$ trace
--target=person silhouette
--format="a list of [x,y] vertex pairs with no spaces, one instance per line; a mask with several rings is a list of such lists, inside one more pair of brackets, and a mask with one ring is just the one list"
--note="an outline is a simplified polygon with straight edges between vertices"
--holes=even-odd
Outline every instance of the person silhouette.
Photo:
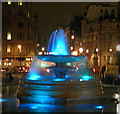
[[11,82],[13,79],[11,72],[9,72],[9,75],[8,82]]

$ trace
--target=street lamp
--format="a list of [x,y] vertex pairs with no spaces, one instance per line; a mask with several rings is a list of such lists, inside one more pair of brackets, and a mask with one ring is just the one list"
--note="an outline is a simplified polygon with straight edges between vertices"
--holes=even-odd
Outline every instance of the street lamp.
[[96,52],[98,52],[98,48],[96,48]]
[[42,47],[42,51],[45,51],[45,49],[46,48]]
[[80,55],[81,53],[82,55],[83,49],[84,48],[79,48]]
[[73,46],[72,47],[71,45],[70,50],[73,50]]
[[89,53],[89,50],[87,48],[86,53]]
[[75,37],[73,34],[71,37],[72,41]]
[[21,45],[18,45],[18,49],[20,54],[20,73],[21,71]]
[[109,51],[112,52],[112,49],[110,47]]

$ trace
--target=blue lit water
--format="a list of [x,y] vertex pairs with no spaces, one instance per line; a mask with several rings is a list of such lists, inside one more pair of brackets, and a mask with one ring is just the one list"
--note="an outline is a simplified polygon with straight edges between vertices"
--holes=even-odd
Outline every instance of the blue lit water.
[[60,29],[61,30],[56,30],[51,34],[48,45],[47,52],[53,53],[51,54],[53,55],[70,55],[69,52],[69,48],[66,34],[65,34],[64,30]]

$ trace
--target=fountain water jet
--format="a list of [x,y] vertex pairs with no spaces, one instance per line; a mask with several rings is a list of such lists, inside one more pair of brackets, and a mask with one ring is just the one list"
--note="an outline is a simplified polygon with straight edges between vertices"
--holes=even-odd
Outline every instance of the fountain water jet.
[[50,54],[50,52],[54,55],[70,55],[69,52],[67,37],[65,33],[64,34],[64,30],[59,29],[61,30],[56,30],[51,34],[50,39],[48,45],[47,52],[49,52]]

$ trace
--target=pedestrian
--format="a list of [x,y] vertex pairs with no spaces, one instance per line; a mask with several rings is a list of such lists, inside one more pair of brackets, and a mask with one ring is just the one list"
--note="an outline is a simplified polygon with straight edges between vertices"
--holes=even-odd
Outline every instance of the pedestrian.
[[13,79],[11,72],[9,72],[9,75],[8,82],[11,82]]
[[6,79],[7,83],[8,81],[9,74],[8,69],[6,69]]

